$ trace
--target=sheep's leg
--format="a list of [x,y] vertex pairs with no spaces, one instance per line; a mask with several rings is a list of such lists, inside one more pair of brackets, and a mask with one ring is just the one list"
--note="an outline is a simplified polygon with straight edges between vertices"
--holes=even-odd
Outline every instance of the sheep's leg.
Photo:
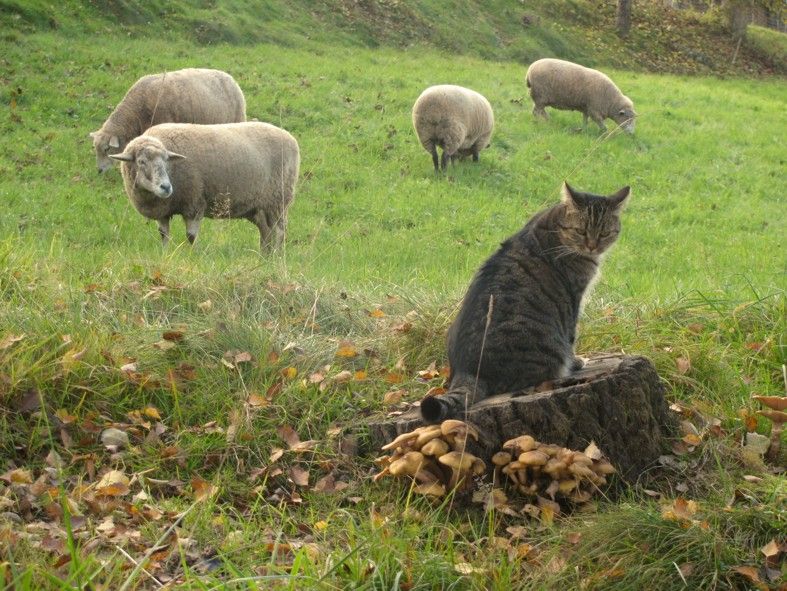
[[190,244],[193,244],[195,241],[200,228],[201,218],[193,218],[191,219],[186,219],[186,228],[187,238]]
[[447,149],[443,149],[443,151],[441,157],[441,169],[446,172],[448,162],[450,161],[450,157],[447,153]]
[[[260,249],[261,253],[270,252],[276,247],[278,239],[283,239],[283,231],[278,228],[274,229],[275,223],[271,224],[263,211],[257,211],[250,219],[258,228],[260,235]],[[282,232],[281,237],[279,234],[280,230]]]
[[590,112],[589,117],[597,124],[601,133],[606,133],[607,129],[604,123],[604,117],[597,113]]
[[544,105],[535,104],[533,110],[533,115],[536,117],[540,117],[545,120],[549,120],[549,116],[545,109]]
[[169,231],[170,219],[169,217],[157,220],[158,226],[158,230],[162,241],[162,245],[165,247],[167,246],[169,239],[170,229]]
[[436,145],[433,143],[430,150],[435,171],[435,173],[439,173],[439,160]]

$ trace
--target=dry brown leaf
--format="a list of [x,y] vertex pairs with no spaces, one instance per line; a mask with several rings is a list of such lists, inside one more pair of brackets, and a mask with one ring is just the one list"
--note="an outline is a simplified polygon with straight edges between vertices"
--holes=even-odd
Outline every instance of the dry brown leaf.
[[18,468],[16,469],[10,470],[0,476],[0,479],[12,484],[32,484],[33,480],[31,471],[26,469]]
[[80,350],[78,347],[73,347],[64,354],[60,361],[62,367],[65,372],[71,371],[81,359],[87,351],[86,347]]
[[686,435],[682,438],[682,441],[691,446],[696,446],[700,444],[702,440],[700,436],[691,433]]
[[339,344],[340,345],[336,352],[336,357],[347,358],[352,358],[356,357],[359,353],[355,346],[351,342],[345,341]]
[[308,486],[309,475],[309,471],[296,465],[290,468],[289,473],[291,480],[298,486]]
[[732,568],[733,571],[743,576],[753,583],[757,589],[764,591],[768,591],[768,586],[760,579],[758,569],[752,566],[737,566]]
[[298,435],[292,427],[288,425],[282,425],[277,428],[277,432],[280,438],[285,441],[290,448],[294,447],[296,445],[301,441]]
[[294,379],[298,374],[298,369],[292,366],[289,366],[281,370],[281,374],[283,378],[288,379]]
[[353,372],[347,370],[343,370],[331,378],[330,382],[339,384],[349,382],[353,377]]
[[17,335],[11,334],[7,334],[0,342],[0,351],[4,350],[9,348],[16,343],[24,339],[26,335],[24,334]]
[[386,316],[386,315],[381,309],[377,308],[368,313],[369,316],[373,318],[382,318]]
[[211,497],[218,492],[217,488],[207,481],[198,476],[194,476],[191,480],[191,485],[193,494],[195,501],[203,501]]
[[675,361],[678,372],[682,375],[686,374],[690,371],[691,367],[691,363],[689,358],[680,356]]
[[403,389],[396,390],[390,391],[384,394],[383,401],[384,405],[394,405],[399,403],[402,399],[404,395],[406,395],[407,391]]
[[362,381],[368,378],[368,374],[366,370],[358,370],[354,372],[353,376],[353,380],[356,381]]
[[161,335],[164,340],[176,342],[183,341],[185,338],[185,334],[183,331],[175,330],[166,331]]
[[412,328],[412,323],[405,321],[395,324],[391,327],[393,331],[401,333],[405,333],[409,332]]
[[153,347],[157,349],[162,351],[166,351],[172,349],[176,347],[176,342],[163,339],[153,344]]
[[212,301],[209,299],[204,301],[197,304],[197,307],[204,312],[207,312],[211,310],[212,306]]
[[255,393],[250,393],[247,399],[247,404],[252,407],[258,408],[268,406],[269,402],[267,398]]
[[274,463],[277,461],[282,457],[284,453],[284,449],[280,448],[274,448],[271,452],[269,459],[270,463]]
[[239,352],[235,355],[233,359],[235,364],[246,363],[253,361],[253,356],[249,352],[243,351],[244,352]]
[[764,554],[766,558],[770,558],[778,555],[781,551],[779,544],[778,544],[774,538],[770,542],[759,550]]

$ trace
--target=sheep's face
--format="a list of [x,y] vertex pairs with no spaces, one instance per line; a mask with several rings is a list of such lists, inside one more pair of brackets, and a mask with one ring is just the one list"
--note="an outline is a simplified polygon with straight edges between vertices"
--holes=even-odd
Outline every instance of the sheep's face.
[[625,103],[618,107],[612,117],[613,120],[624,129],[627,133],[632,134],[634,133],[635,125],[635,119],[637,115],[630,100],[627,99]]
[[145,191],[161,199],[167,199],[172,195],[173,189],[169,174],[169,163],[173,160],[186,158],[184,156],[168,151],[160,141],[149,138],[142,142],[132,142],[123,154],[110,155],[111,158],[129,163],[129,172],[134,181],[134,185],[136,189]]
[[89,134],[93,141],[93,145],[96,155],[96,161],[99,174],[103,173],[114,165],[109,155],[118,153],[122,151],[125,143],[117,136],[108,134],[101,131],[97,131]]
[[562,247],[554,252],[557,258],[571,252],[584,255],[598,256],[605,252],[616,241],[620,231],[620,221],[619,216],[628,198],[630,191],[628,186],[608,197],[578,192],[571,188],[568,184],[564,184],[562,198],[564,206],[562,217],[557,224],[557,230]]

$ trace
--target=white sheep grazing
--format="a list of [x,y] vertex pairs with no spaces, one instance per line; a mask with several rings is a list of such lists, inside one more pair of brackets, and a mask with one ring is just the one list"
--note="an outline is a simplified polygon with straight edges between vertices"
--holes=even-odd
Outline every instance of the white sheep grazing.
[[168,123],[154,126],[128,144],[124,152],[109,156],[120,161],[125,190],[130,200],[139,213],[148,218],[157,220],[163,244],[168,243],[170,218],[178,213],[185,220],[188,241],[194,243],[202,218],[246,218],[257,226],[260,233],[260,249],[264,251],[280,245],[284,238],[287,221],[287,211],[293,199],[300,159],[298,143],[287,131],[261,121],[211,125],[183,124]]
[[587,126],[588,116],[597,124],[602,132],[607,131],[603,120],[609,117],[629,133],[634,132],[636,114],[633,104],[606,75],[596,70],[563,60],[547,58],[536,61],[530,65],[526,75],[526,82],[534,104],[533,115],[549,119],[544,107],[552,107],[563,110],[575,110],[583,113],[583,125]]
[[480,151],[488,146],[494,127],[494,115],[489,101],[477,92],[457,85],[437,85],[425,89],[415,102],[412,113],[413,124],[417,135],[422,145],[432,156],[435,172],[439,172],[437,146],[442,148],[441,168],[445,170],[449,162],[459,156],[472,155],[473,161],[478,161]]
[[176,71],[144,76],[133,85],[99,130],[91,133],[99,173],[103,173],[113,165],[109,155],[122,152],[128,143],[153,125],[168,122],[211,124],[241,122],[246,121],[246,108],[244,95],[232,76],[220,70],[188,68]]

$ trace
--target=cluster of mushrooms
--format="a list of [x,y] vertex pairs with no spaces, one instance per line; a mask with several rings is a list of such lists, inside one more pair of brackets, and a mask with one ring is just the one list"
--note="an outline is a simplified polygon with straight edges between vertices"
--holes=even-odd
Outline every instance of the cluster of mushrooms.
[[374,476],[374,482],[387,475],[410,477],[415,479],[414,492],[430,496],[441,497],[451,490],[468,490],[472,485],[472,477],[486,472],[486,465],[484,461],[465,450],[468,438],[478,441],[478,432],[473,426],[458,420],[447,420],[438,425],[425,426],[400,435],[381,449],[385,451],[393,451],[392,455],[379,457],[375,461],[383,470]]
[[[387,475],[412,478],[415,482],[413,492],[440,498],[451,491],[463,492],[472,488],[473,477],[486,473],[486,463],[466,450],[468,438],[478,441],[478,432],[473,426],[458,420],[447,420],[439,425],[424,426],[400,435],[381,449],[392,453],[374,460],[383,469],[373,477],[377,481]],[[606,483],[606,477],[616,470],[593,442],[583,451],[575,451],[556,445],[537,442],[531,435],[524,435],[505,442],[502,450],[493,455],[491,459],[494,465],[493,482],[495,486],[502,480],[501,473],[518,492],[531,496],[548,496],[553,499],[558,496],[579,504],[587,502],[595,491]]]
[[589,501],[593,493],[606,483],[606,477],[616,471],[613,465],[603,457],[602,452],[592,441],[584,451],[573,450],[552,444],[540,443],[529,435],[523,435],[503,443],[503,450],[493,455],[492,462],[495,466],[495,482],[499,479],[498,473],[504,474],[518,492],[530,496],[549,496],[553,501],[557,495],[569,500],[576,504],[581,504]]

